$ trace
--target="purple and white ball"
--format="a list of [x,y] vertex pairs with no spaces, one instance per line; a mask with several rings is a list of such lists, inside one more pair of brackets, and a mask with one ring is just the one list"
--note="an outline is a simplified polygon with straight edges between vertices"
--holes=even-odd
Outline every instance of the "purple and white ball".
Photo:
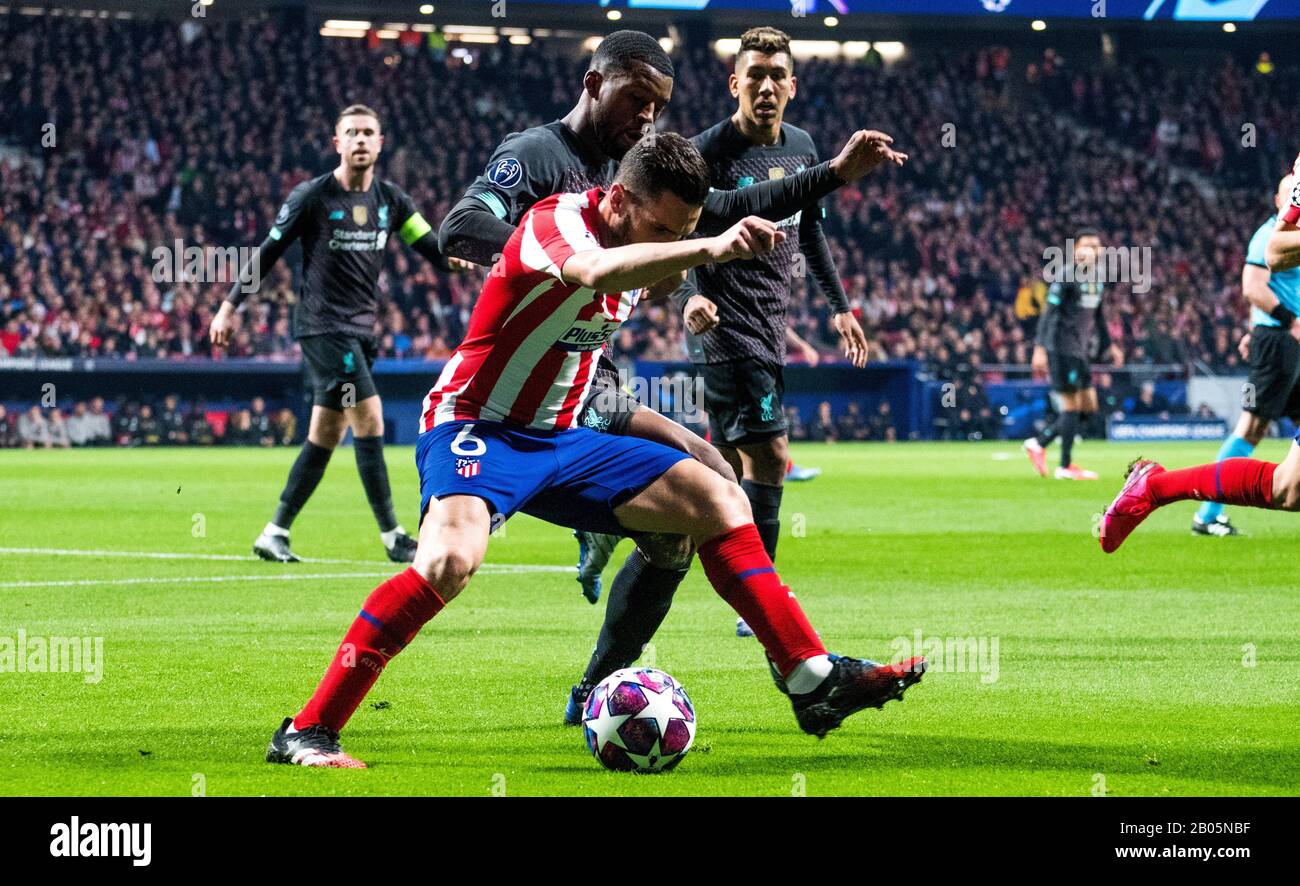
[[693,705],[680,684],[667,673],[652,668],[632,667],[614,672],[595,687],[588,698],[583,713],[584,734],[590,751],[606,768],[617,771],[664,772],[673,769],[689,751],[695,737],[696,721]]

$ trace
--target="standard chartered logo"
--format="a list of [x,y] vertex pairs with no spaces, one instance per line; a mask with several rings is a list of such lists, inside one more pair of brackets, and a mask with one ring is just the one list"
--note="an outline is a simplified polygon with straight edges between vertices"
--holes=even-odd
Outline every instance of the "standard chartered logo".
[[336,251],[352,251],[356,252],[379,251],[383,250],[386,244],[388,234],[386,230],[382,231],[364,230],[359,231],[334,228],[328,244],[329,248]]

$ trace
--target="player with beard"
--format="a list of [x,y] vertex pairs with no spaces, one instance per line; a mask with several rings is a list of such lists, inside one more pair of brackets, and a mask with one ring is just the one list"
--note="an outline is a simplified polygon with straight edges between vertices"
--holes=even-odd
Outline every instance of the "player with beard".
[[[487,265],[498,255],[524,213],[540,198],[560,191],[575,191],[608,183],[624,153],[652,128],[672,96],[674,63],[651,35],[636,31],[618,31],[606,37],[594,53],[578,102],[565,118],[508,136],[494,153],[486,169],[449,213],[439,232],[442,251]],[[740,190],[714,190],[707,195],[699,225],[701,233],[716,233],[751,213],[772,220],[786,219],[885,162],[901,163],[906,156],[893,151],[887,134],[858,130],[835,158],[793,175],[765,181]],[[733,482],[737,476],[716,449],[686,429],[621,393],[612,363],[602,358],[594,387],[579,419],[583,426],[653,440],[688,453]],[[637,607],[647,618],[634,633],[654,633],[690,563],[691,547],[684,537],[643,537],[614,580],[622,599],[655,601],[653,606]],[[588,600],[596,603],[601,593],[600,574],[619,536],[580,532],[579,581]]]
[[290,526],[321,480],[333,452],[351,426],[357,467],[387,555],[393,562],[411,562],[417,544],[396,520],[383,451],[384,422],[381,402],[370,370],[378,351],[374,333],[378,295],[377,286],[389,234],[396,232],[406,244],[444,271],[451,269],[438,249],[436,233],[401,187],[377,177],[374,168],[384,141],[377,112],[363,105],[345,107],[337,119],[333,141],[341,161],[335,170],[295,186],[284,202],[269,233],[240,274],[212,322],[209,335],[215,347],[225,347],[235,330],[235,312],[295,239],[303,245],[302,286],[294,319],[306,377],[314,395],[308,435],[291,469],[275,513],[254,543],[254,553],[268,561],[298,562],[288,543]]
[[270,763],[339,768],[365,768],[340,747],[339,735],[385,668],[464,589],[483,560],[491,528],[521,510],[565,526],[608,533],[683,532],[697,545],[708,580],[720,596],[747,619],[783,677],[798,726],[821,738],[855,712],[897,699],[925,673],[925,659],[913,658],[891,665],[831,655],[767,557],[742,490],[681,450],[636,437],[598,433],[577,423],[604,344],[632,314],[641,298],[661,297],[678,286],[683,272],[700,264],[750,258],[779,246],[785,235],[770,221],[748,216],[717,236],[686,239],[698,223],[709,188],[707,168],[697,149],[682,136],[667,133],[632,146],[610,188],[552,195],[535,203],[507,243],[475,304],[466,335],[424,401],[417,453],[422,500],[419,548],[413,566],[376,587],[363,604],[312,696],[296,715],[284,719],[266,751]]

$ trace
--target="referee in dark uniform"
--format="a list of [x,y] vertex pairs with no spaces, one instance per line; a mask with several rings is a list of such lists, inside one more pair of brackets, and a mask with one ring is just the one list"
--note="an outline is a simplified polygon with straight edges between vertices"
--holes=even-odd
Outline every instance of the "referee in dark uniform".
[[234,284],[211,325],[211,340],[218,348],[227,344],[233,331],[235,311],[295,239],[303,246],[302,286],[293,326],[301,348],[305,375],[314,397],[308,436],[290,472],[275,513],[254,543],[254,553],[268,561],[297,562],[289,546],[289,528],[321,479],[332,454],[351,426],[357,466],[388,557],[395,562],[412,562],[417,544],[396,520],[382,446],[384,426],[381,402],[370,371],[378,350],[374,334],[377,306],[377,284],[389,235],[393,233],[443,271],[450,270],[438,249],[436,233],[397,184],[376,178],[374,168],[384,141],[377,113],[364,105],[351,105],[339,114],[333,139],[341,160],[336,170],[296,186],[283,204],[267,237]]

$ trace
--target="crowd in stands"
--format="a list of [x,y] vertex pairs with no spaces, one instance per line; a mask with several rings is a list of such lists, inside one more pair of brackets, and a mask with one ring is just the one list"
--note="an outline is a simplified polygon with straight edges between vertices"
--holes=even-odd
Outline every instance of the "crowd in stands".
[[[1106,323],[1132,366],[1200,364],[1217,372],[1243,372],[1236,344],[1247,314],[1238,283],[1247,238],[1271,211],[1270,194],[1300,142],[1297,69],[1260,73],[1227,60],[1188,71],[1144,59],[1093,70],[1050,53],[1019,65],[1006,50],[989,49],[908,58],[890,67],[824,59],[798,63],[799,93],[786,118],[811,132],[827,157],[860,125],[886,129],[912,158],[902,170],[878,172],[828,199],[826,227],[850,302],[873,341],[874,359],[915,359],[932,378],[977,386],[1002,377],[993,367],[1027,364],[1044,291],[1044,253],[1087,224],[1104,230],[1109,245],[1134,248],[1146,286],[1123,281],[1107,287]],[[0,15],[0,100],[8,119],[0,140],[30,160],[0,159],[0,355],[147,358],[221,357],[207,343],[207,327],[227,287],[221,282],[173,281],[155,268],[158,245],[253,246],[263,238],[283,196],[298,182],[336,165],[329,139],[335,111],[355,100],[380,109],[386,140],[380,173],[403,184],[428,218],[439,219],[481,169],[502,135],[564,115],[574,102],[586,59],[548,50],[546,41],[479,49],[471,62],[422,47],[370,49],[364,41],[321,38],[268,21],[231,24],[91,21]],[[441,359],[461,340],[483,273],[440,275],[415,254],[395,246],[380,284],[385,302],[375,329],[383,357]],[[733,112],[724,61],[698,45],[678,53],[674,98],[660,126],[696,133]],[[270,273],[227,352],[232,356],[293,360],[294,268],[290,259]],[[683,359],[682,319],[668,304],[645,305],[614,340],[618,358]],[[826,301],[796,278],[789,323],[829,361],[839,357]],[[955,424],[983,434],[989,419],[978,406]],[[812,416],[806,432],[831,438],[827,424]],[[1253,127],[1249,146],[1242,145],[1243,124]]]
[[67,412],[58,405],[46,408],[38,404],[12,411],[0,402],[0,448],[60,448],[102,446],[136,447],[140,446],[231,445],[271,447],[296,444],[298,421],[292,410],[284,408],[271,413],[262,397],[253,398],[248,405],[231,410],[212,410],[200,399],[185,409],[175,395],[168,395],[158,404],[128,400],[121,401],[110,411],[101,397],[75,402]]
[[850,401],[837,417],[829,401],[824,401],[819,404],[815,415],[806,420],[801,416],[799,408],[793,405],[785,407],[789,438],[794,441],[828,442],[851,441],[895,442],[899,437],[893,421],[891,403],[884,398],[870,415],[864,415],[860,403]]

